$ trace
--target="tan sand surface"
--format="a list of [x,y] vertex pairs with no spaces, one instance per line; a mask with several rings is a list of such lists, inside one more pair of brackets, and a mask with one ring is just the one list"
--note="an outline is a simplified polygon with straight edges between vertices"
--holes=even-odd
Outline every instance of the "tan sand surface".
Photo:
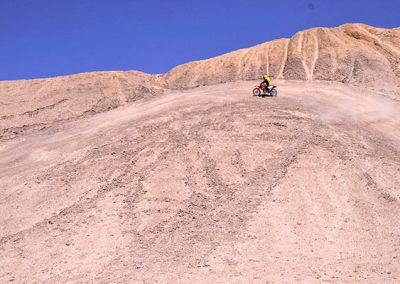
[[[56,116],[50,117],[46,127],[11,136],[4,135],[0,143],[0,283],[15,283],[194,283],[322,283],[400,283],[400,103],[378,91],[335,82],[279,80],[278,85],[279,95],[274,98],[253,97],[250,92],[257,81],[240,81],[177,91],[164,90],[161,96],[122,102],[118,108],[57,122]],[[21,112],[15,106],[15,115]]]
[[151,75],[136,71],[120,72],[92,72],[46,79],[7,81],[0,82],[0,139],[8,139],[45,129],[55,123],[61,124],[65,122],[93,115],[123,106],[135,101],[155,97],[171,90],[179,90],[242,80],[259,80],[264,73],[268,73],[275,79],[298,80],[309,81],[318,80],[340,82],[348,85],[366,87],[382,95],[400,101],[400,29],[383,29],[361,24],[347,24],[336,28],[316,28],[296,33],[292,38],[276,40],[209,59],[187,63],[176,67],[164,74]]

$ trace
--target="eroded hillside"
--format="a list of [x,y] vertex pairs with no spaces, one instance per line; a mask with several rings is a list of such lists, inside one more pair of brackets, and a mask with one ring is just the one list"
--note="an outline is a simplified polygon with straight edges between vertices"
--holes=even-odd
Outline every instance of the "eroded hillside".
[[42,129],[54,124],[106,111],[140,99],[147,98],[164,93],[168,89],[180,90],[205,85],[210,85],[240,80],[258,80],[261,74],[268,73],[276,80],[313,80],[336,81],[348,84],[366,86],[392,99],[399,100],[400,79],[400,29],[381,29],[359,24],[348,24],[335,28],[317,28],[299,32],[290,39],[280,39],[230,53],[210,59],[183,64],[164,74],[150,75],[135,71],[121,72],[93,72],[47,79],[8,81],[0,82],[0,139],[7,139]]
[[253,47],[232,52],[212,59],[194,62],[179,66],[166,73],[164,77],[171,88],[194,87],[194,86],[215,84],[230,81],[259,79],[261,73],[268,73],[276,79],[299,80],[323,80],[357,84],[367,84],[371,86],[399,87],[400,71],[400,29],[381,29],[359,24],[348,24],[335,28],[316,28],[296,33],[291,39],[282,39],[264,43]]
[[64,124],[62,129],[54,127],[0,143],[0,283],[66,283],[70,282],[125,283],[231,283],[299,282],[310,283],[329,282],[400,283],[399,255],[400,169],[399,103],[378,95],[372,91],[330,82],[312,82],[305,85],[287,81],[279,86],[280,95],[273,98],[261,98],[244,95],[256,82],[250,81],[221,84],[167,94]]
[[[214,58],[178,66],[166,74],[150,75],[137,72],[99,72],[36,80],[0,82],[0,283],[295,283],[400,283],[400,229],[400,135],[399,66],[399,29],[378,29],[362,25],[345,25],[334,29],[319,28],[297,33],[290,39],[281,39]],[[278,83],[278,97],[254,97],[251,92],[259,76],[269,72]]]
[[104,112],[137,100],[162,94],[164,90],[153,76],[135,71],[127,72],[101,72],[85,73],[69,76],[64,76],[47,79],[8,81],[0,82],[0,138],[7,139],[39,129],[43,129],[52,124],[65,122],[69,120]]

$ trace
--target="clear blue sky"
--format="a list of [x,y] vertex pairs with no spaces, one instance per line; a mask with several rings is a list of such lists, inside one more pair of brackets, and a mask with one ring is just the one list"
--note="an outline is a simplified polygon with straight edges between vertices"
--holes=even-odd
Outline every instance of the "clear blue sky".
[[151,1],[139,0],[0,0],[0,80],[49,77],[88,71],[113,70],[138,70],[149,73],[162,73],[179,64],[194,60],[209,58],[214,56],[274,39],[291,36],[297,31],[316,26],[332,27],[349,22],[360,22],[380,27],[400,27],[400,0],[276,0],[272,1],[252,0],[155,0]]

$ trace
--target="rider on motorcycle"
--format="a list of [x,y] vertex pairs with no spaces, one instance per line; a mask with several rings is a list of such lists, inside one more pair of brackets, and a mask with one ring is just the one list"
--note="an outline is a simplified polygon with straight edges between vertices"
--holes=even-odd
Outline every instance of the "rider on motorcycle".
[[269,87],[271,83],[271,79],[269,75],[265,74],[263,76],[263,82],[260,84],[263,84],[264,88],[263,92],[264,90],[264,92],[268,92],[268,87]]

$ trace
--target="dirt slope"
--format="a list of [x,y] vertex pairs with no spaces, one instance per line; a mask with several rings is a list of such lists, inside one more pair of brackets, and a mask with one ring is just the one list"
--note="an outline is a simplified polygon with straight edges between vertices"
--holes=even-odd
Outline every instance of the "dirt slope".
[[297,80],[324,80],[378,87],[395,87],[399,87],[400,71],[400,29],[382,29],[360,24],[347,24],[336,28],[316,28],[299,32],[289,39],[282,39],[264,43],[253,47],[232,52],[212,59],[194,62],[179,66],[164,75],[167,82],[172,88],[191,87],[199,85],[207,85],[230,81],[259,79],[260,74],[267,73],[278,79]]
[[[0,82],[0,283],[132,283],[136,282],[155,283],[260,283],[271,282],[400,283],[400,164],[399,29],[378,29],[363,25],[345,25],[334,29],[319,28],[297,33],[290,39],[277,40],[210,59],[178,66],[166,74],[150,75],[138,72],[98,72],[38,80]],[[256,79],[264,72],[270,73],[279,87],[279,96],[275,98],[252,97],[249,92],[258,81],[240,81]]]
[[348,24],[337,28],[318,28],[300,32],[289,39],[276,40],[207,60],[193,62],[179,66],[164,74],[150,75],[135,71],[123,72],[93,72],[47,79],[11,81],[0,82],[0,139],[8,139],[43,129],[54,123],[60,123],[112,109],[133,101],[162,94],[168,89],[182,89],[233,81],[258,79],[264,73],[269,73],[276,79],[299,80],[315,80],[336,81],[348,84],[366,86],[396,100],[400,100],[400,29],[381,29],[359,24]]
[[400,281],[399,257],[400,253],[400,153],[399,118],[400,104],[373,92],[336,83],[312,83],[288,82],[280,84],[280,95],[275,98],[255,98],[248,94],[254,82],[237,82],[172,93],[144,102],[137,102],[106,112],[10,140],[0,143],[0,283],[64,283],[68,282],[125,283],[141,282],[150,283],[229,283],[302,282],[308,283],[333,282],[396,283]]
[[58,122],[63,122],[109,110],[139,99],[152,97],[163,93],[163,89],[157,82],[156,77],[139,72],[131,71],[129,72],[101,72],[85,73],[69,76],[65,76],[47,79],[7,81],[0,82],[0,139],[8,139],[34,130],[43,129],[49,125]]

